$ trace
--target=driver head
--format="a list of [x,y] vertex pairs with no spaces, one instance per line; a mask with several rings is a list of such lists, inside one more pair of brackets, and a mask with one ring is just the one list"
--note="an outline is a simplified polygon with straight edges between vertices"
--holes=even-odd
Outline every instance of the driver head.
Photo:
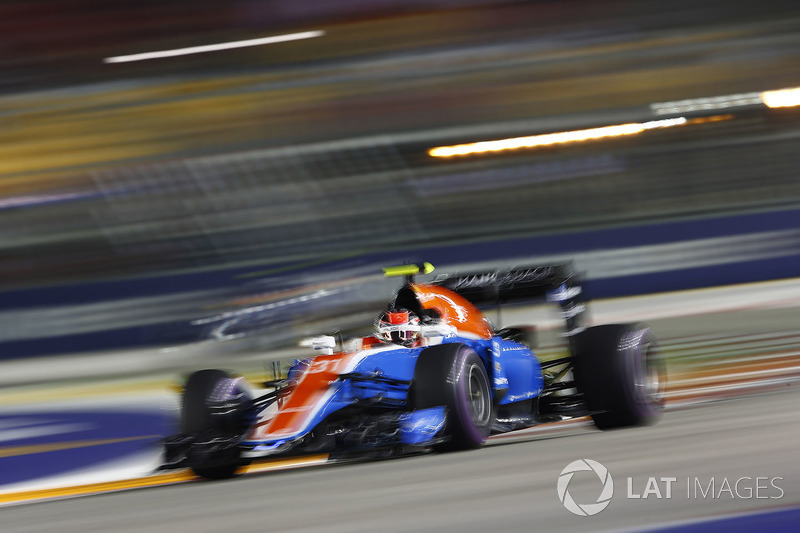
[[413,347],[418,345],[420,341],[420,320],[415,314],[407,310],[408,309],[390,309],[378,316],[375,322],[376,336],[383,341],[409,347]]

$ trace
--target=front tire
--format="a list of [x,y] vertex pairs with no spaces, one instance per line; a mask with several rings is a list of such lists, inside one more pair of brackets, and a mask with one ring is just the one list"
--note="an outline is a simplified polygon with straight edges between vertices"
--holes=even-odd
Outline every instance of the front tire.
[[[248,398],[248,393],[241,378],[234,378],[222,370],[207,369],[191,374],[185,385],[183,394],[180,424],[181,433],[209,437],[234,437],[243,435],[247,428],[247,421],[243,410],[232,410],[230,414],[223,416],[212,414],[209,403],[229,400],[244,401]],[[238,447],[234,447],[203,455],[202,464],[191,466],[191,470],[198,476],[208,479],[223,479],[233,477],[243,464]]]
[[583,394],[595,425],[600,429],[609,429],[654,423],[661,415],[665,402],[666,368],[655,338],[648,327],[632,324],[618,324],[591,327],[577,335],[574,342],[574,374],[577,387]]
[[425,349],[420,354],[416,363],[412,402],[415,409],[443,406],[448,410],[445,430],[449,440],[435,447],[439,450],[458,450],[478,448],[484,444],[489,435],[493,416],[493,406],[488,376],[482,359],[469,347],[459,344],[443,344]]

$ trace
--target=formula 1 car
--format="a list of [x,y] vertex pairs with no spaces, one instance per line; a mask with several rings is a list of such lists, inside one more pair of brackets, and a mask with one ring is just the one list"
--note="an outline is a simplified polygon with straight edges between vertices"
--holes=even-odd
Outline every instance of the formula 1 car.
[[[482,447],[489,435],[589,414],[598,428],[605,429],[650,423],[657,419],[664,404],[665,367],[652,332],[645,325],[623,324],[586,327],[582,287],[569,265],[548,265],[510,270],[441,276],[428,283],[416,283],[413,276],[432,272],[433,266],[425,264],[385,268],[387,275],[402,275],[406,280],[376,323],[376,335],[345,342],[329,335],[308,339],[305,344],[324,353],[294,362],[284,376],[264,383],[264,392],[258,395],[244,379],[219,370],[201,370],[190,375],[183,389],[180,433],[165,440],[165,468],[189,467],[199,476],[211,479],[232,477],[238,468],[259,457],[306,453],[356,454],[379,450],[398,453],[421,449],[441,451]],[[560,305],[570,355],[542,363],[532,351],[530,327],[495,329],[478,307],[542,299]]]

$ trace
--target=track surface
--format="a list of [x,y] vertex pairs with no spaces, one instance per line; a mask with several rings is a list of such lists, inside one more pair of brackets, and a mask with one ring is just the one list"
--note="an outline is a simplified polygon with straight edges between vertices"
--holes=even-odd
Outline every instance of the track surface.
[[[727,513],[800,505],[800,468],[796,444],[800,429],[800,413],[796,408],[800,395],[796,387],[787,386],[784,392],[707,404],[700,408],[668,412],[658,426],[603,433],[585,426],[558,433],[534,433],[526,437],[495,440],[483,450],[445,455],[430,455],[250,476],[224,482],[201,482],[0,509],[4,532],[153,531],[168,524],[172,530],[203,531],[235,530],[370,531],[447,530],[474,531],[558,528],[562,530],[641,529],[679,520],[696,519]],[[591,458],[605,465],[615,480],[615,493],[608,508],[592,518],[572,515],[559,503],[555,484],[563,467],[580,458]],[[755,477],[783,477],[761,495],[766,499],[733,498],[726,492],[718,498],[695,496],[685,480],[698,478],[705,487],[713,477],[718,491],[724,477],[731,483],[744,476]],[[642,493],[649,477],[676,477],[671,499],[627,499],[627,479],[630,475],[634,493]],[[570,493],[581,503],[587,503],[599,494],[599,481],[588,474],[578,473],[570,485]]]

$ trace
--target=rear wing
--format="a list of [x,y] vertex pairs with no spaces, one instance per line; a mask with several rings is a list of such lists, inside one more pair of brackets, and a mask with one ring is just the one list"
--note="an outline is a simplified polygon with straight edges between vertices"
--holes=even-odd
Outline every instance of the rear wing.
[[582,289],[576,275],[573,272],[570,264],[556,264],[521,268],[503,271],[502,270],[463,274],[447,274],[436,277],[431,283],[454,291],[477,305],[490,305],[511,302],[540,300],[557,301],[561,298],[556,294],[560,289],[573,288],[572,293],[581,293]]
[[498,306],[505,303],[546,301],[559,304],[566,322],[568,334],[574,334],[583,329],[585,307],[582,287],[579,276],[575,272],[570,262],[565,264],[542,265],[505,270],[460,274],[439,275],[431,283],[446,288],[464,297],[477,306]]

